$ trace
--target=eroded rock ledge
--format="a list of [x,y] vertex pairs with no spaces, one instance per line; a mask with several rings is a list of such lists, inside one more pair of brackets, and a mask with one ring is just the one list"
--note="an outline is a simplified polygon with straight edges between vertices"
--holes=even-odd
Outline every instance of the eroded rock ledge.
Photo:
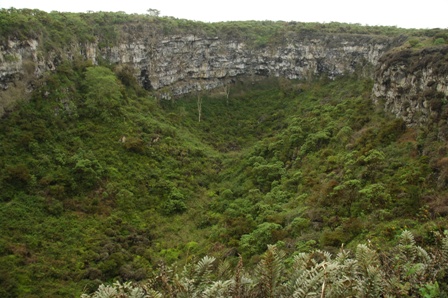
[[79,55],[96,63],[101,58],[115,64],[126,64],[135,68],[135,75],[146,89],[159,91],[168,96],[183,94],[200,89],[211,89],[225,84],[230,80],[239,77],[261,77],[272,76],[293,79],[301,79],[316,75],[325,75],[332,77],[357,71],[365,75],[372,75],[372,66],[376,65],[382,54],[390,48],[394,40],[386,37],[365,35],[317,33],[298,33],[290,34],[274,44],[268,44],[258,47],[237,39],[194,35],[165,35],[155,34],[147,28],[138,34],[128,32],[124,30],[120,34],[121,38],[117,44],[110,46],[101,46],[96,42],[72,45],[60,53],[48,52],[44,54],[41,50],[42,46],[37,39],[22,41],[11,41],[0,48],[0,86],[5,89],[12,81],[20,79],[27,75],[39,76],[46,71],[54,69],[63,60]]
[[448,46],[438,46],[416,51],[409,49],[387,53],[380,59],[378,65],[374,78],[375,82],[372,97],[375,103],[384,105],[385,110],[392,112],[398,117],[403,118],[407,125],[416,125],[431,122],[446,121],[448,117],[448,111],[446,108],[448,93]]

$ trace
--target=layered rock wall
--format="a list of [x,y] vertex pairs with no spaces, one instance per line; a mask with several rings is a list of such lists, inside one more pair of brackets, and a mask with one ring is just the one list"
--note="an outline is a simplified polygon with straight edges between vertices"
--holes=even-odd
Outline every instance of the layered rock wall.
[[388,53],[381,58],[374,76],[375,80],[372,95],[374,102],[378,104],[384,105],[384,109],[393,113],[398,117],[402,117],[408,125],[413,125],[437,121],[448,116],[444,112],[446,109],[448,93],[448,46],[438,46],[417,51],[410,49]]
[[366,36],[344,35],[295,36],[284,40],[282,43],[255,48],[237,40],[228,40],[217,37],[203,37],[192,35],[186,36],[164,36],[150,40],[130,40],[113,47],[101,49],[101,55],[113,63],[129,63],[140,72],[137,74],[145,88],[157,90],[165,88],[175,95],[183,94],[198,89],[211,89],[226,83],[230,79],[237,77],[255,77],[266,76],[285,77],[291,79],[301,79],[316,75],[325,75],[332,77],[364,69],[376,64],[379,58],[392,42],[388,39],[377,39]]
[[[113,43],[103,44],[100,38],[87,43],[77,43],[57,52],[45,50],[47,41],[41,38],[22,40],[11,39],[0,46],[0,88],[4,90],[12,87],[16,81],[30,82],[44,73],[56,69],[63,60],[81,57],[96,65],[101,59],[113,64],[127,65],[134,69],[136,77],[146,89],[155,91],[161,98],[169,98],[198,90],[209,90],[239,79],[257,79],[267,77],[284,77],[290,79],[306,79],[315,76],[326,76],[332,78],[349,73],[373,77],[375,82],[372,94],[373,102],[384,105],[385,109],[404,119],[408,126],[440,118],[448,97],[448,47],[443,46],[416,51],[411,49],[398,51],[393,48],[402,43],[403,39],[363,34],[333,34],[314,31],[290,32],[262,45],[256,45],[252,39],[223,35],[212,36],[195,32],[180,34],[166,34],[149,26],[137,28],[127,24],[117,29],[119,37]],[[4,108],[0,91],[0,111]]]
[[388,38],[364,35],[307,33],[291,34],[274,43],[261,46],[255,46],[235,38],[202,36],[190,34],[180,35],[155,34],[149,27],[138,34],[122,31],[118,43],[108,46],[101,46],[96,42],[72,45],[67,50],[60,53],[42,53],[43,44],[36,39],[18,42],[12,41],[0,48],[0,85],[4,90],[13,80],[22,79],[27,72],[37,76],[48,70],[52,70],[64,59],[70,59],[75,55],[81,55],[95,63],[100,59],[105,59],[111,63],[131,65],[135,70],[135,75],[146,89],[159,91],[167,96],[178,95],[201,89],[210,89],[221,86],[238,77],[250,77],[254,78],[272,76],[293,79],[302,79],[317,75],[325,75],[331,78],[346,73],[360,72],[371,76],[372,65],[376,65],[382,54],[391,47],[394,41]]

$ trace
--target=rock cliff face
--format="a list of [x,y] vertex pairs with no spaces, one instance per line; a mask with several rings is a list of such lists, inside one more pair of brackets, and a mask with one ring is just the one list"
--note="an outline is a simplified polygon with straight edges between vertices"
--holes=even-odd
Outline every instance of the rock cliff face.
[[9,40],[7,45],[0,46],[0,83],[2,88],[4,89],[8,87],[8,84],[18,79],[22,78],[25,73],[29,71],[26,66],[26,61],[37,61],[37,50],[38,42],[35,40],[19,41]]
[[234,38],[191,35],[166,35],[156,34],[147,28],[139,33],[130,32],[123,26],[119,41],[111,46],[100,46],[96,42],[80,45],[75,45],[63,53],[47,53],[43,55],[40,49],[43,45],[37,40],[29,40],[20,42],[12,41],[0,48],[0,85],[4,90],[13,80],[22,78],[27,74],[38,76],[48,70],[52,70],[64,59],[70,59],[77,54],[96,63],[100,59],[105,59],[113,63],[131,65],[135,70],[135,74],[145,88],[151,90],[158,90],[161,96],[168,97],[187,93],[192,91],[215,88],[239,77],[248,77],[255,78],[271,76],[293,79],[301,79],[316,75],[325,75],[332,77],[356,71],[371,75],[372,66],[376,65],[382,54],[391,47],[393,41],[388,38],[363,35],[310,33],[299,33],[285,37],[274,44],[267,44],[263,46],[255,46]]
[[266,76],[285,77],[291,79],[300,79],[315,75],[327,75],[331,77],[353,72],[357,69],[362,70],[376,64],[383,52],[389,48],[391,41],[387,39],[375,39],[367,36],[339,35],[296,36],[283,40],[280,44],[270,45],[263,47],[252,47],[242,42],[235,40],[228,40],[217,37],[189,36],[166,36],[156,37],[151,40],[140,39],[136,40],[131,39],[116,46],[99,50],[102,56],[113,63],[129,63],[140,72],[137,74],[145,88],[156,90],[164,89],[169,93],[176,95],[187,93],[199,89],[211,89],[227,83],[231,79],[238,77],[255,77]]
[[[375,78],[372,98],[374,102],[384,104],[385,109],[404,119],[408,125],[412,125],[438,119],[442,116],[448,93],[448,47],[439,47],[416,51],[406,50],[400,51],[390,50],[402,42],[399,37],[391,38],[382,36],[355,34],[333,34],[314,31],[290,32],[262,45],[258,45],[248,38],[235,37],[218,33],[214,36],[196,33],[174,34],[166,34],[149,26],[136,27],[131,24],[125,24],[116,28],[119,37],[113,43],[103,44],[100,38],[86,43],[75,43],[60,51],[45,51],[45,40],[40,38],[24,40],[9,39],[7,43],[0,44],[0,88],[4,90],[12,87],[16,82],[28,83],[45,72],[55,70],[63,60],[79,57],[92,61],[94,65],[103,59],[113,64],[128,65],[135,71],[135,75],[145,89],[152,90],[162,98],[166,99],[198,90],[208,90],[222,86],[239,79],[257,79],[267,77],[284,77],[290,79],[303,79],[323,75],[332,78],[348,73],[354,73]],[[0,117],[6,105],[0,91]]]
[[388,53],[379,60],[378,67],[375,73],[375,83],[373,89],[373,100],[378,104],[383,104],[385,109],[404,119],[408,125],[413,125],[431,122],[436,122],[445,119],[445,123],[448,115],[446,109],[448,93],[448,46],[440,46],[438,47],[428,48],[418,51],[406,50]]

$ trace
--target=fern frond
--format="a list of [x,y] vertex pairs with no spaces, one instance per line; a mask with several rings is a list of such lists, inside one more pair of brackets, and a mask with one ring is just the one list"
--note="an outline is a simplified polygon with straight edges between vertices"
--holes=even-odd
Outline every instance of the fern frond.
[[341,248],[337,255],[336,256],[335,261],[336,261],[340,263],[346,262],[345,261],[350,259],[350,253],[349,251],[342,248]]
[[415,246],[415,240],[413,235],[409,230],[405,230],[400,234],[399,239],[399,245],[408,246],[406,245]]
[[[163,298],[163,295],[159,292],[151,288],[145,286],[143,287],[146,293],[146,298]],[[172,295],[171,297],[173,297]]]
[[163,291],[167,291],[171,294],[171,289],[169,283],[170,279],[167,268],[166,268],[165,264],[161,263],[160,263],[158,267],[158,272],[153,274],[153,276],[146,281],[145,287],[155,288],[159,289]]
[[128,296],[130,298],[147,298],[149,297],[142,288],[138,287],[137,287],[130,289]]
[[413,235],[410,231],[406,230],[402,232],[402,233],[399,237],[399,242],[398,246],[397,246],[400,259],[404,262],[414,262],[414,261],[417,256],[417,246]]
[[317,262],[330,262],[332,258],[332,256],[330,252],[326,251],[319,250],[315,250],[309,255]]
[[296,271],[301,270],[305,270],[309,265],[310,259],[310,254],[306,253],[298,253],[300,254],[295,255],[293,259],[293,269]]
[[361,297],[373,297],[371,298],[380,297],[385,292],[386,286],[384,276],[382,270],[377,266],[368,265],[363,272],[362,277],[358,279],[357,288],[358,295]]
[[213,283],[203,291],[202,296],[202,297],[207,298],[225,298],[230,297],[232,290],[234,282],[234,281],[230,280],[220,281],[220,280]]
[[195,277],[198,278],[202,278],[206,277],[210,274],[213,263],[216,259],[213,257],[208,256],[204,256],[197,264],[195,268]]
[[[129,298],[150,298],[141,287],[135,287],[129,282],[123,283],[117,282],[110,286],[100,285],[97,291],[91,295],[87,295],[85,294],[80,297],[85,298],[114,298],[118,297]],[[162,296],[155,296],[155,298],[159,298]]]
[[358,262],[360,267],[364,269],[365,271],[368,266],[379,266],[380,264],[378,253],[364,244],[359,244],[356,249],[356,259]]
[[225,261],[220,262],[217,268],[216,273],[215,275],[219,278],[224,279],[231,279],[232,277],[233,272],[231,269],[231,264],[227,260],[223,260]]
[[242,280],[243,260],[241,255],[239,255],[239,259],[236,270],[235,274],[234,283],[233,295],[231,296],[234,298],[239,298],[243,297],[241,296],[243,292]]
[[112,286],[110,286],[100,285],[98,289],[91,297],[94,298],[103,298],[116,297],[118,294],[118,292],[116,288]]
[[209,256],[205,256],[197,263],[196,267],[196,271],[197,273],[202,272],[206,272],[204,271],[209,270],[213,263],[216,259],[217,258]]
[[213,264],[216,259],[213,257],[205,256],[195,264],[189,264],[185,265],[180,275],[174,275],[172,283],[172,291],[171,295],[175,295],[181,297],[200,297],[202,292],[211,282],[211,276]]
[[259,263],[256,268],[256,273],[258,281],[257,286],[260,290],[262,297],[267,297],[271,298],[276,297],[276,293],[277,287],[281,281],[280,279],[284,270],[284,266],[283,262],[284,254],[283,252],[277,250],[277,247],[273,245],[269,245],[267,250]]
[[416,246],[416,252],[419,263],[420,262],[427,265],[431,263],[431,257],[426,250],[419,246]]
[[442,244],[441,251],[444,261],[447,262],[448,260],[448,230],[445,230],[444,233],[444,235],[442,239]]
[[304,271],[300,277],[296,279],[294,287],[295,288],[292,296],[295,298],[316,297],[321,291],[322,282],[324,277],[324,270],[322,270],[322,267],[317,267]]

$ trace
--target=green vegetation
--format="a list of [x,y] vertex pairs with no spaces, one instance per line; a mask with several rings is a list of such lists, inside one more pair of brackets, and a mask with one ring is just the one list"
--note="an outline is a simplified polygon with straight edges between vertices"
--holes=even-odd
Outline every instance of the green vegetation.
[[318,23],[287,22],[281,21],[246,21],[207,23],[169,17],[157,17],[154,11],[147,14],[135,14],[129,15],[123,12],[101,12],[73,13],[53,11],[49,13],[34,9],[28,9],[2,8],[0,12],[0,42],[6,43],[9,37],[18,40],[25,40],[29,38],[42,39],[46,41],[45,51],[54,50],[63,55],[61,50],[72,44],[79,43],[98,42],[100,47],[111,45],[121,38],[126,38],[126,34],[131,33],[135,35],[147,33],[150,27],[152,34],[198,34],[213,37],[217,36],[230,38],[243,41],[250,45],[261,46],[271,45],[289,36],[299,34],[302,38],[315,34],[329,33],[334,34],[347,34],[395,36],[404,35],[415,38],[430,39],[433,43],[438,44],[447,40],[447,30],[441,29],[405,29],[392,26],[367,26],[334,22],[324,24]]
[[[373,81],[353,76],[332,80],[317,78],[304,82],[270,78],[263,81],[240,81],[229,87],[229,96],[211,92],[201,94],[201,116],[198,122],[197,95],[160,102],[140,87],[128,66],[112,66],[103,61],[97,67],[75,56],[70,60],[62,60],[56,70],[36,81],[29,99],[21,92],[8,93],[8,97],[18,96],[21,104],[7,111],[0,124],[0,297],[78,297],[83,293],[94,293],[101,284],[117,282],[113,287],[101,286],[98,291],[142,291],[125,282],[138,281],[151,297],[160,297],[161,293],[177,297],[207,294],[210,298],[222,295],[269,297],[290,296],[322,291],[323,277],[328,297],[363,296],[377,297],[382,295],[435,297],[446,295],[446,200],[448,181],[448,166],[444,126],[405,127],[404,123],[372,105],[370,97]],[[155,32],[172,33],[197,32],[244,38],[253,46],[263,47],[292,32],[322,32],[391,35],[405,32],[417,40],[408,42],[411,47],[420,47],[421,37],[433,39],[431,45],[448,40],[442,30],[407,30],[391,27],[368,27],[344,24],[313,24],[274,22],[235,22],[208,24],[164,17],[118,13],[96,13],[76,14],[28,10],[2,9],[0,13],[0,39],[4,44],[8,39],[45,38],[46,51],[62,52],[72,42],[92,42],[98,37],[99,47],[115,42],[124,32],[150,24]]]
[[[274,79],[252,83],[239,83],[233,86],[229,99],[222,95],[203,94],[202,120],[198,123],[196,98],[158,102],[125,75],[123,69],[75,63],[62,66],[43,80],[29,102],[21,105],[1,120],[0,131],[1,138],[0,215],[1,220],[0,265],[2,297],[64,296],[94,291],[102,282],[140,280],[150,278],[159,262],[183,264],[206,254],[236,265],[240,253],[249,269],[256,266],[268,246],[274,244],[289,256],[318,249],[336,252],[342,245],[353,250],[367,239],[376,248],[392,247],[403,230],[411,229],[421,247],[432,247],[446,225],[442,204],[445,186],[444,143],[437,139],[437,134],[404,127],[403,122],[374,109],[369,98],[373,82],[348,77],[332,81],[323,79],[312,82],[286,82]],[[445,289],[444,281],[438,278],[427,281],[437,281],[441,291]]]
[[[198,212],[197,200],[203,197],[204,190],[200,183],[214,174],[213,166],[218,160],[210,151],[191,136],[189,132],[175,129],[165,117],[153,98],[136,96],[142,90],[130,90],[109,68],[85,66],[78,68],[61,67],[59,71],[48,76],[30,100],[1,120],[1,140],[1,161],[1,256],[2,288],[11,288],[11,296],[38,296],[79,294],[84,287],[96,287],[99,281],[121,276],[138,279],[145,278],[152,264],[181,250],[185,244],[194,240],[202,244],[206,239],[201,231],[191,231],[192,225],[183,226],[194,214],[184,214],[187,209]],[[203,164],[211,165],[209,170],[203,170]],[[174,231],[180,229],[183,234],[178,237]],[[161,238],[165,233],[170,236]]]
[[446,236],[440,236],[441,247],[434,255],[416,244],[413,235],[407,230],[399,236],[397,245],[390,255],[381,255],[373,248],[363,244],[357,246],[355,254],[342,248],[335,257],[327,252],[316,250],[310,253],[300,253],[288,258],[274,246],[269,246],[254,270],[245,270],[241,257],[235,269],[225,263],[217,264],[215,258],[205,256],[196,264],[189,263],[182,269],[160,267],[151,279],[139,285],[134,285],[130,282],[124,283],[117,282],[111,286],[101,286],[93,295],[83,295],[82,298],[97,297],[245,297],[381,297],[444,297],[436,279],[446,268],[448,242]]

